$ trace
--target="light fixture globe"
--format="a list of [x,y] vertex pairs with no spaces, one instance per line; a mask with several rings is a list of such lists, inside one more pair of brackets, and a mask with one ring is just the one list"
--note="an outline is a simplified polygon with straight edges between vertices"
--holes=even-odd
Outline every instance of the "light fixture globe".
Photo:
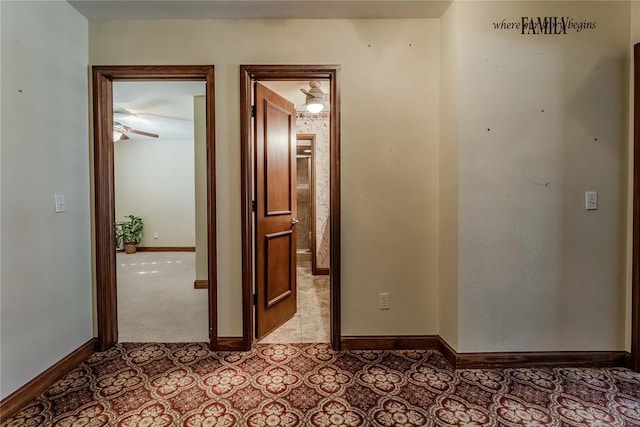
[[114,142],[118,141],[123,137],[123,133],[117,130],[114,130],[113,133],[113,138]]
[[316,102],[314,103],[307,103],[306,106],[307,111],[311,113],[319,113],[323,111],[324,109],[324,105],[325,104]]
[[322,112],[325,107],[325,95],[320,88],[321,83],[317,81],[309,81],[310,90],[300,89],[302,93],[306,94],[306,101],[304,105],[308,112],[316,114]]

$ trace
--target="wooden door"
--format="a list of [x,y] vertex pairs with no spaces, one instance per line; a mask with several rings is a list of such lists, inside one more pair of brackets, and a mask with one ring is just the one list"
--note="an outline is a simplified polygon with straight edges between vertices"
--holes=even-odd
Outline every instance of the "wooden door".
[[255,114],[254,131],[255,153],[256,245],[255,257],[256,269],[256,337],[259,339],[282,324],[295,315],[297,309],[296,294],[296,194],[295,190],[296,162],[295,111],[293,104],[259,83],[255,83]]

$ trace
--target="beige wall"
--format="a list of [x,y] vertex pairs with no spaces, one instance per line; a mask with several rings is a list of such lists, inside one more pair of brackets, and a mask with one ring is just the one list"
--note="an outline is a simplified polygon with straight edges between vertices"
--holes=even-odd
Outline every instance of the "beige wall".
[[[342,332],[346,335],[369,334],[436,334],[438,319],[438,118],[439,20],[413,20],[167,21],[103,22],[90,24],[90,64],[216,64],[216,105],[218,262],[219,332],[221,336],[241,336],[241,275],[239,105],[239,64],[280,63],[341,64],[342,112],[342,150],[341,155],[342,187]],[[390,292],[392,310],[378,311],[378,292]]]
[[[115,208],[116,221],[126,221],[125,216],[130,214],[142,217],[144,225],[143,236],[141,246],[151,247],[156,246],[195,246],[195,239],[191,236],[195,231],[194,170],[194,139],[180,141],[161,139],[156,140],[146,139],[134,139],[115,142],[114,153]],[[156,232],[159,238],[153,237]]]
[[[466,2],[459,4],[459,48],[458,89],[465,99],[459,106],[458,148],[459,250],[459,351],[593,350],[620,350],[624,348],[624,222],[626,197],[627,105],[627,64],[629,37],[628,2]],[[566,16],[598,22],[595,30],[558,36],[526,36],[516,31],[492,30],[492,22],[505,18],[519,20],[521,16]],[[584,191],[599,191],[599,210],[584,211]]]
[[[91,256],[89,182],[87,62],[88,58],[88,25],[86,19],[66,2],[21,2],[1,1],[0,5],[2,37],[0,51],[2,99],[1,131],[1,222],[0,343],[1,400],[92,338]],[[54,193],[65,193],[66,212],[54,213]]]
[[457,250],[458,238],[458,170],[457,166],[458,122],[458,93],[457,89],[458,61],[458,3],[454,1],[441,18],[440,49],[440,135],[439,158],[439,278],[440,285],[439,290],[439,334],[456,350],[458,345],[458,264]]
[[630,6],[630,39],[629,62],[629,140],[628,173],[627,197],[629,202],[627,208],[627,243],[626,248],[627,254],[626,261],[626,292],[625,294],[627,302],[625,312],[625,347],[626,351],[631,351],[631,312],[632,290],[632,247],[633,207],[632,203],[633,199],[633,159],[634,131],[633,126],[634,110],[633,106],[634,82],[634,45],[640,42],[640,1],[633,0]]

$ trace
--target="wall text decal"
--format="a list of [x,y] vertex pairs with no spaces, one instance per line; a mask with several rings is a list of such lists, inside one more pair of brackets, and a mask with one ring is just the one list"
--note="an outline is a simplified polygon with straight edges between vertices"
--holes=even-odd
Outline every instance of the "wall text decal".
[[493,29],[498,30],[519,30],[522,35],[565,35],[569,32],[581,32],[584,30],[592,30],[596,28],[597,24],[595,21],[579,20],[569,17],[548,16],[546,17],[521,17],[519,21],[503,19],[493,23]]

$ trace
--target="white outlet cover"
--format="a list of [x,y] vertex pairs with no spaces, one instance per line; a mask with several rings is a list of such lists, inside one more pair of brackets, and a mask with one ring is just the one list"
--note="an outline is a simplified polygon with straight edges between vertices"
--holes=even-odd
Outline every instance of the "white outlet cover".
[[390,307],[389,293],[384,292],[386,293],[379,293],[379,309],[383,310],[387,310],[391,308]]

